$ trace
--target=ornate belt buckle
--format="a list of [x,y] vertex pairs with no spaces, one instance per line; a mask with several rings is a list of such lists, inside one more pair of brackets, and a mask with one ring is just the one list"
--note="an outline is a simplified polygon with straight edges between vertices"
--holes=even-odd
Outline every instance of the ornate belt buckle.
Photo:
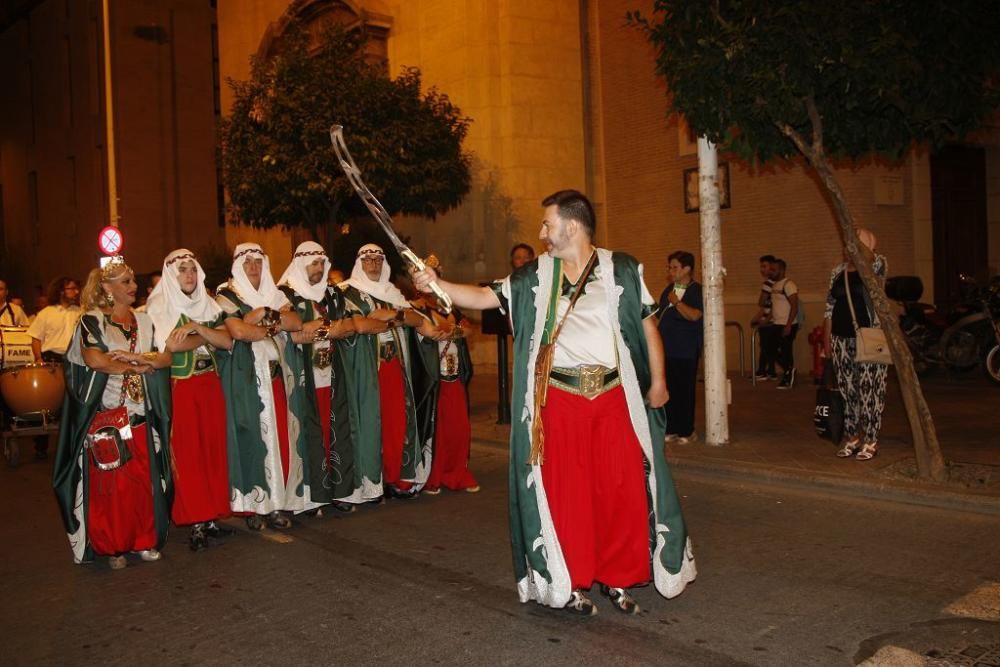
[[329,347],[320,347],[314,351],[313,358],[313,365],[320,370],[324,370],[331,366],[331,353]]
[[579,390],[582,395],[591,400],[601,393],[604,383],[605,368],[598,366],[582,366],[580,369],[580,377]]
[[457,359],[453,356],[447,356],[445,360],[445,374],[449,377],[457,375],[458,371],[458,366]]

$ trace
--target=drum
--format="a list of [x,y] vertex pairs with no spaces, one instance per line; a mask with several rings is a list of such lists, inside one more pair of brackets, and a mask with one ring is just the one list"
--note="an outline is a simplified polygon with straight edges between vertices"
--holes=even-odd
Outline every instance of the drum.
[[20,366],[34,363],[34,358],[32,350],[32,338],[28,335],[26,327],[0,327],[0,369],[15,366]]
[[45,412],[53,416],[57,414],[62,406],[65,390],[65,383],[62,364],[42,363],[5,368],[0,374],[0,392],[8,408],[18,417],[27,417]]

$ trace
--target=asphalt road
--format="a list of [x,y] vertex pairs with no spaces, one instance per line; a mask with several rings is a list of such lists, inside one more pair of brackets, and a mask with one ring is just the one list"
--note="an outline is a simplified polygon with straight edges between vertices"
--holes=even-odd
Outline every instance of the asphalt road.
[[74,567],[48,484],[48,465],[29,462],[0,472],[0,664],[264,664],[395,665],[402,664],[619,665],[851,665],[890,645],[941,656],[970,647],[1000,647],[1000,530],[994,517],[677,475],[700,574],[683,595],[667,602],[648,587],[635,592],[644,612],[627,618],[599,599],[600,615],[587,619],[517,601],[512,579],[506,521],[506,453],[500,449],[476,445],[472,463],[484,490],[476,495],[451,493],[367,507],[347,518],[303,518],[287,533],[239,531],[220,545],[195,555],[186,548],[186,530],[174,529],[160,563],[131,562],[126,571],[112,572],[104,563]]

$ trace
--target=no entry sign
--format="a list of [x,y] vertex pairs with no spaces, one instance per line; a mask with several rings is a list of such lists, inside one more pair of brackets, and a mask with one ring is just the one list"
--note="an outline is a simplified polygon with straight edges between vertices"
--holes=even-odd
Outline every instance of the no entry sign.
[[101,251],[106,255],[113,255],[120,254],[122,250],[124,239],[122,232],[116,227],[110,226],[106,226],[100,231],[98,239],[98,244]]

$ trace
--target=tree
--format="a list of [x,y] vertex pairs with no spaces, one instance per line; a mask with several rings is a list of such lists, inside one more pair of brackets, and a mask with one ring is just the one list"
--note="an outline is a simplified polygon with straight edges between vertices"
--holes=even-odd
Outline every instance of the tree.
[[847,251],[869,291],[887,337],[900,382],[921,478],[943,481],[946,472],[933,422],[913,367],[912,358],[884,292],[871,269],[871,253],[859,242],[853,217],[835,173],[833,160],[862,160],[878,154],[896,161],[918,142],[934,146],[964,137],[997,111],[1000,14],[992,0],[953,0],[949,2],[912,2],[905,0],[856,0],[845,3],[810,2],[788,3],[764,0],[654,0],[654,20],[631,11],[627,19],[642,28],[657,51],[656,70],[667,83],[670,110],[681,113],[699,134],[749,161],[789,160],[800,154],[817,175],[830,200]]
[[363,34],[332,27],[314,44],[300,24],[292,20],[281,38],[279,52],[269,59],[254,58],[250,81],[229,83],[236,95],[230,115],[222,124],[220,145],[223,180],[229,195],[230,213],[241,222],[256,227],[304,227],[317,236],[326,229],[328,243],[333,241],[332,230],[349,221],[368,226],[369,214],[345,177],[330,144],[329,129],[335,123],[343,125],[351,152],[364,174],[365,181],[391,214],[410,214],[432,218],[458,205],[470,187],[470,157],[461,148],[470,120],[443,94],[434,89],[421,93],[421,75],[417,68],[404,68],[398,77],[390,80],[381,65],[366,61]]

